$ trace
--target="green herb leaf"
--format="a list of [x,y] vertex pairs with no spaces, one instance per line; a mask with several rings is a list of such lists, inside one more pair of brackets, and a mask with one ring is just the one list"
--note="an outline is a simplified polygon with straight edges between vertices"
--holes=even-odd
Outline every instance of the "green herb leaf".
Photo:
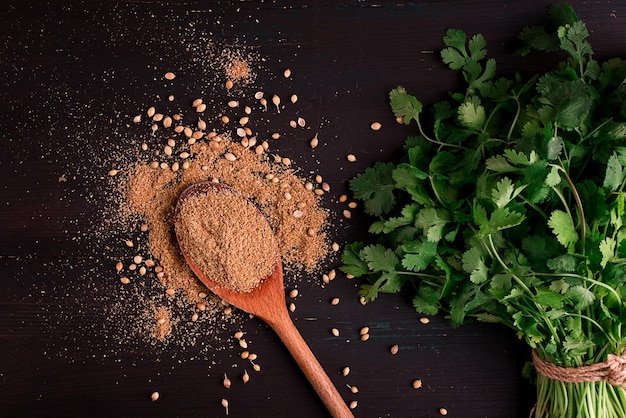
[[391,91],[389,95],[390,102],[393,112],[396,117],[402,118],[404,124],[409,125],[412,119],[419,123],[419,116],[423,107],[421,102],[415,97],[407,93],[404,87],[399,86]]
[[373,167],[369,167],[361,174],[353,178],[350,182],[350,188],[354,194],[355,198],[363,200],[366,213],[373,215],[379,215],[390,212],[396,201],[393,191],[395,187],[395,182],[393,178],[393,172],[396,166],[392,163],[388,163],[376,162]]
[[570,250],[574,244],[578,242],[579,237],[571,217],[566,212],[559,210],[555,210],[548,221],[548,225],[552,230],[556,237],[559,243]]

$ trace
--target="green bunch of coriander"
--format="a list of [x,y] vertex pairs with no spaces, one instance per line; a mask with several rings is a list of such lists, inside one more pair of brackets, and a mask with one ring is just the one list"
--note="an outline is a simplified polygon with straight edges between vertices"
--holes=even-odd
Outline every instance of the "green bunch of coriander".
[[[626,323],[626,233],[625,222],[626,148],[626,61],[616,58],[600,63],[594,59],[586,27],[568,4],[560,4],[549,9],[556,31],[531,26],[521,32],[522,54],[534,50],[563,52],[567,58],[551,71],[524,79],[496,77],[496,61],[487,58],[486,41],[480,34],[468,38],[462,30],[450,29],[443,37],[442,61],[463,76],[467,88],[432,106],[429,130],[423,123],[423,104],[400,86],[389,93],[392,112],[406,124],[416,123],[418,132],[406,139],[402,161],[376,163],[349,182],[355,198],[363,200],[365,211],[376,218],[370,228],[372,243],[351,242],[343,253],[342,271],[366,279],[359,292],[367,301],[375,300],[379,293],[393,293],[405,288],[414,292],[413,306],[420,313],[432,315],[444,312],[455,327],[472,319],[501,323],[515,330],[543,359],[563,367],[575,367],[604,362],[609,354],[623,355],[626,342],[621,326]],[[626,417],[626,395],[621,387],[604,383],[564,383],[539,375],[536,417]]]

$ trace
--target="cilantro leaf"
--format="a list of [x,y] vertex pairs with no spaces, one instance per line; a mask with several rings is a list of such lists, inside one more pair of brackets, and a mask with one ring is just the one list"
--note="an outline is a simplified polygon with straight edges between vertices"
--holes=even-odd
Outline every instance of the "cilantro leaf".
[[463,271],[470,273],[470,279],[473,283],[478,284],[485,282],[488,278],[488,270],[482,253],[478,247],[472,247],[462,255]]
[[428,241],[437,242],[443,238],[443,230],[445,226],[449,221],[449,215],[444,209],[424,208],[418,212],[415,222],[415,225],[423,230],[423,234],[427,237]]
[[352,179],[349,184],[355,198],[363,200],[365,212],[372,215],[379,215],[390,212],[396,201],[393,191],[395,187],[395,182],[393,178],[393,172],[396,166],[392,163],[376,162],[373,167],[368,167],[362,174],[358,175]]
[[395,271],[397,264],[398,266],[399,261],[393,251],[381,245],[377,244],[367,246],[362,249],[361,254],[362,259],[366,262],[369,268],[373,272],[379,272],[383,271],[387,272],[391,272]]
[[579,237],[572,219],[566,212],[559,210],[552,211],[552,213],[548,221],[548,225],[553,231],[559,243],[568,249],[572,249],[573,245],[577,243],[579,239]]
[[617,190],[622,184],[626,175],[624,171],[624,168],[617,155],[613,153],[608,161],[604,180],[603,187],[607,188],[612,191]]
[[403,251],[406,253],[402,260],[402,266],[407,269],[413,271],[421,271],[426,269],[438,256],[437,249],[437,242],[429,241],[421,238],[405,243],[402,247]]
[[395,116],[402,119],[404,124],[409,125],[412,119],[419,123],[419,116],[423,107],[421,102],[416,97],[409,95],[404,87],[399,86],[389,92],[389,97],[392,110]]
[[370,272],[369,267],[366,262],[361,259],[359,255],[363,248],[363,244],[359,242],[354,242],[347,245],[346,246],[342,254],[342,259],[343,265],[339,268],[345,273],[350,274],[356,277],[360,277],[369,273]]
[[485,123],[486,117],[486,113],[484,107],[468,101],[460,105],[458,111],[458,117],[460,122],[467,127],[478,131],[482,130]]
[[595,298],[595,294],[590,290],[582,286],[578,285],[569,288],[565,293],[565,296],[570,299],[575,309],[580,310],[586,309],[588,307],[594,302]]

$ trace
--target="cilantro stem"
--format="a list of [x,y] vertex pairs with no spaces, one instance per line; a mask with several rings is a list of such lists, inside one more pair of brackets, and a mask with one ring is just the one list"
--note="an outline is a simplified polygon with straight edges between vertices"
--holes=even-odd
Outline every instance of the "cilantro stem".
[[462,146],[457,144],[451,144],[442,142],[438,140],[432,138],[427,135],[423,129],[421,122],[419,118],[415,118],[418,128],[419,131],[423,138],[430,142],[438,145],[442,148],[443,147],[448,147],[457,148],[463,150],[467,150],[467,147]]
[[[576,187],[568,173],[565,169],[561,163],[560,165],[554,164],[549,164],[554,167],[555,167],[559,170],[566,180],[568,184],[573,196],[575,200],[578,211],[580,226],[581,233],[582,251],[583,256],[585,252],[586,229],[586,221],[584,211],[584,207],[580,196]],[[568,213],[571,216],[566,200],[564,203],[565,207]],[[556,190],[553,186],[553,190],[557,191]],[[558,197],[561,197],[560,192]]]
[[519,100],[519,97],[520,96],[516,95],[512,97],[515,101],[517,108],[516,112],[507,134],[507,141],[509,141],[510,140],[519,117],[521,112],[521,104]]

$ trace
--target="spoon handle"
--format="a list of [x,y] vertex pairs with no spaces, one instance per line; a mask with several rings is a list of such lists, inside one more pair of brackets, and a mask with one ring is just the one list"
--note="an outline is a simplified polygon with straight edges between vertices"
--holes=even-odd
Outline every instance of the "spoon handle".
[[354,418],[352,413],[328,376],[310,349],[293,323],[286,310],[280,319],[269,324],[280,338],[295,360],[331,414],[335,418]]

